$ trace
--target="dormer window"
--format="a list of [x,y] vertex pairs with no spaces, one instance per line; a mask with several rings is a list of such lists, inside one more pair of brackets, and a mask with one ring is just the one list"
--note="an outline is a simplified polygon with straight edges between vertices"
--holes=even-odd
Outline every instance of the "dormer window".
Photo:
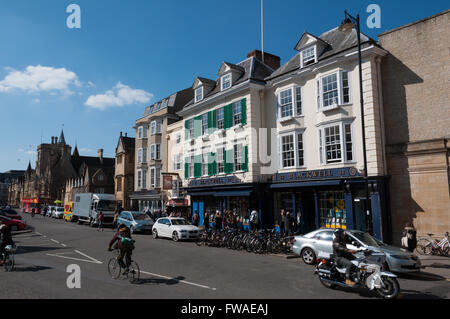
[[312,64],[316,62],[316,48],[315,46],[311,46],[311,47],[305,49],[301,51],[301,55],[302,67]]
[[195,101],[196,103],[201,101],[202,99],[203,101],[203,87],[200,87],[195,90]]
[[231,87],[231,81],[232,79],[231,74],[227,74],[221,77],[221,89],[222,91],[227,89]]

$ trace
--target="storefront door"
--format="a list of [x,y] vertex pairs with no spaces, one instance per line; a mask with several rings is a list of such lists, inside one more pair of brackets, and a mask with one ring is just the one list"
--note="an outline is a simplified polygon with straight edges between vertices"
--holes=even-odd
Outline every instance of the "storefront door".
[[364,204],[366,200],[367,199],[361,198],[356,198],[354,201],[354,212],[356,221],[355,225],[355,229],[357,230],[366,231],[366,215],[364,211]]

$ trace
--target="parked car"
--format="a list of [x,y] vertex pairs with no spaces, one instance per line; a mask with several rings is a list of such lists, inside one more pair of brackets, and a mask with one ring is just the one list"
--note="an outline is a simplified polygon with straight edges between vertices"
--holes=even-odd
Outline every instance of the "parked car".
[[138,232],[151,232],[154,224],[153,220],[145,213],[138,212],[132,211],[122,211],[119,216],[117,222],[118,225],[123,224],[130,228],[131,233]]
[[0,215],[0,224],[6,224],[9,228],[10,226],[11,231],[15,231],[22,230],[26,229],[27,225],[24,221],[10,218],[3,215]]
[[[365,232],[354,230],[346,230],[346,236],[347,248],[354,250],[360,248],[368,248],[374,251],[386,253],[386,267],[393,272],[415,272],[420,271],[421,265],[419,258],[412,253],[404,250],[400,248],[388,245],[376,239],[369,234]],[[292,250],[295,254],[299,255],[306,264],[315,264],[317,256],[324,254],[328,255],[333,253],[332,245],[334,229],[320,229],[304,235],[295,237]]]
[[58,219],[62,219],[62,218],[64,215],[64,207],[55,207],[55,210],[52,211],[52,213],[51,217]]
[[8,217],[12,219],[22,220],[22,218],[15,210],[11,209],[5,209],[7,208],[0,210],[0,215]]
[[183,218],[168,217],[164,217],[157,220],[153,227],[153,238],[164,237],[171,238],[175,241],[186,239],[196,239],[199,235],[199,228],[195,226],[190,224]]
[[50,217],[52,217],[53,213],[53,212],[56,208],[56,206],[48,206],[48,208],[47,212],[45,216]]

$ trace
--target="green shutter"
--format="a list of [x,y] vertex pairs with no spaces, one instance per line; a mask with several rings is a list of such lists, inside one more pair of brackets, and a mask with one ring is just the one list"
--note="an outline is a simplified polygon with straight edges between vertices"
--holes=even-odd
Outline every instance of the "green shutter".
[[241,122],[243,126],[247,124],[247,114],[246,109],[247,111],[246,102],[247,98],[243,98],[245,99],[241,100]]
[[201,136],[202,134],[202,117],[201,115],[194,118],[194,138],[197,138]]
[[208,156],[208,174],[209,176],[213,176],[217,174],[216,159],[216,154],[214,153],[210,153]]
[[244,146],[243,148],[244,160],[243,167],[243,171],[248,172],[248,146]]
[[189,120],[186,120],[185,123],[185,140],[188,140],[189,138]]
[[185,158],[185,179],[189,179],[189,158]]
[[233,173],[234,169],[234,151],[232,148],[231,150],[227,150],[224,152],[225,160],[225,165],[224,169],[226,174],[228,174]]
[[224,106],[224,128],[225,130],[231,128],[233,125],[233,117],[232,104],[231,104]]
[[196,157],[195,155],[194,168],[194,178],[201,177],[202,172],[201,174],[202,157],[201,155],[197,155]]
[[208,123],[208,133],[211,134],[214,132],[214,128],[215,126],[213,120],[213,111],[211,111],[207,113]]

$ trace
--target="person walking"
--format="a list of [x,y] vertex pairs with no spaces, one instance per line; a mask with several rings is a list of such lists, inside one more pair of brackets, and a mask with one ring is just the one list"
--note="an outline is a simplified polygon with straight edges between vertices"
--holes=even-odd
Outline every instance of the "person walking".
[[199,226],[199,215],[197,211],[194,212],[193,221],[193,225],[197,227]]
[[220,230],[222,226],[222,218],[221,214],[219,210],[217,210],[215,217],[215,222],[216,230]]
[[289,211],[287,211],[285,215],[285,220],[284,224],[285,228],[285,234],[286,236],[290,236],[291,234],[291,229],[292,219],[291,215]]
[[413,252],[417,246],[417,231],[414,226],[412,222],[408,222],[405,226],[402,236],[401,243],[402,241],[402,248],[403,248],[411,252]]
[[35,213],[35,208],[32,208],[31,213],[31,215],[34,219]]
[[104,216],[102,212],[99,212],[99,213],[97,217],[97,222],[98,226],[97,231],[100,231],[100,228],[102,232],[104,231],[103,226],[104,220]]
[[284,236],[285,230],[285,211],[283,208],[281,211],[281,221],[279,226],[280,228],[280,232],[282,236]]
[[204,229],[206,232],[209,228],[209,217],[208,213],[205,212],[203,223]]
[[258,212],[255,210],[254,209],[251,213],[250,218],[250,227],[251,231],[256,231],[259,223],[258,222],[259,218],[258,217]]

